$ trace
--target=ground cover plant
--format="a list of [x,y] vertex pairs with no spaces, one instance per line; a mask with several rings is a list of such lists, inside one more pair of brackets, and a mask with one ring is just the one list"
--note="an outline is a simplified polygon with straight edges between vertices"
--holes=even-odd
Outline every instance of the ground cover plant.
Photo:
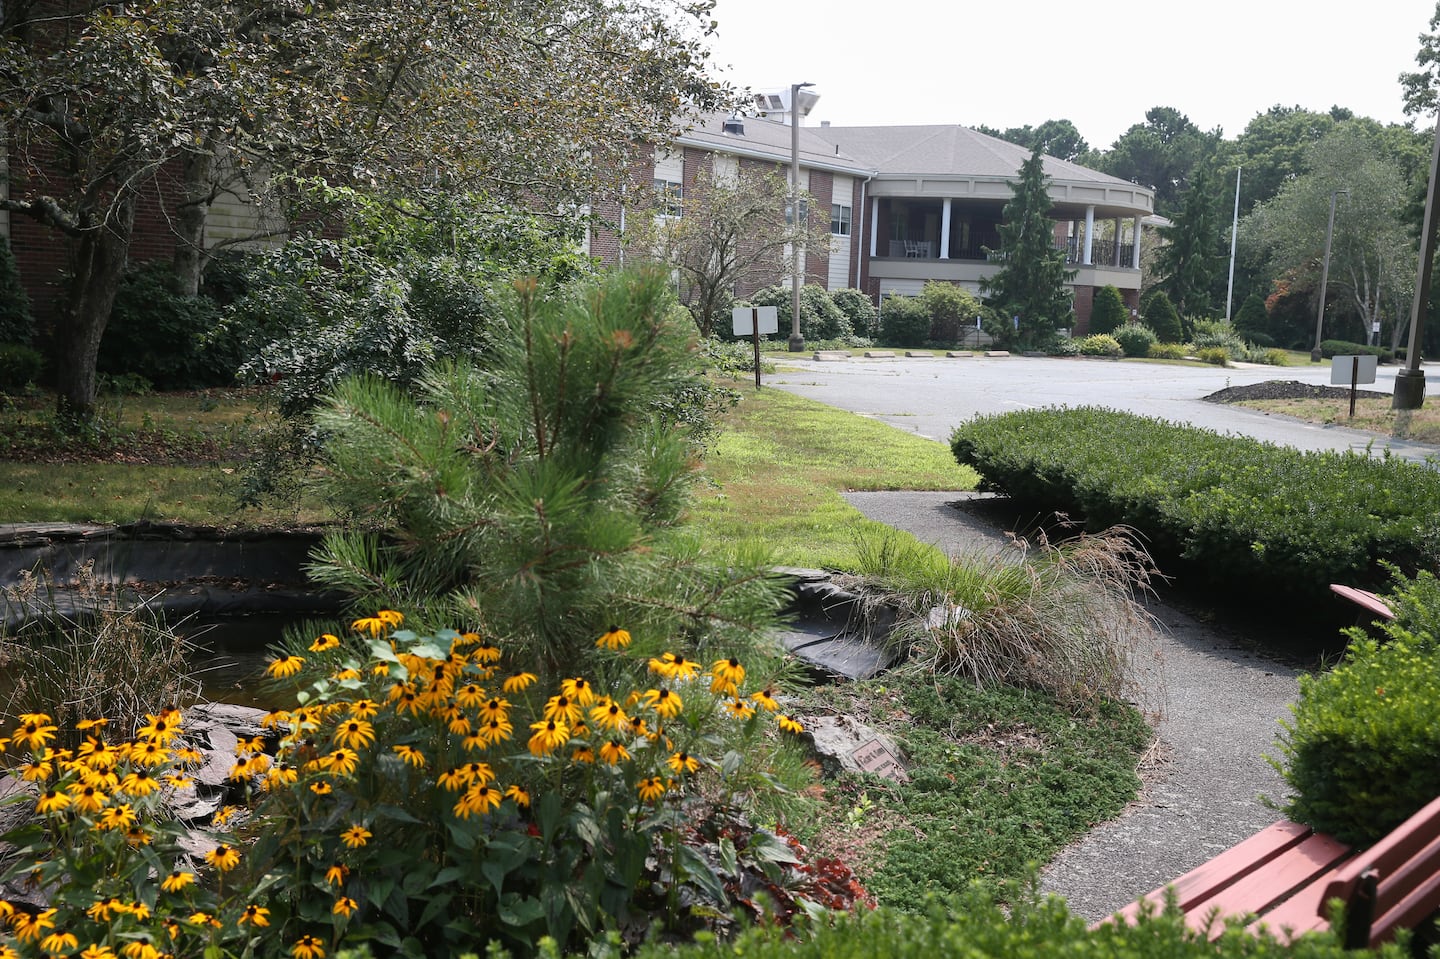
[[1300,595],[1320,595],[1332,581],[1375,585],[1383,580],[1382,559],[1412,571],[1434,562],[1440,543],[1433,503],[1440,502],[1440,477],[1423,466],[1385,457],[1294,450],[1110,410],[1086,407],[1027,411],[978,418],[958,427],[951,439],[956,458],[982,473],[984,488],[1002,491],[1022,502],[1079,516],[1093,529],[1122,523],[1138,529],[1169,573],[1169,558],[1185,561],[1188,574],[1198,582],[1220,583],[1249,595],[1276,589]]

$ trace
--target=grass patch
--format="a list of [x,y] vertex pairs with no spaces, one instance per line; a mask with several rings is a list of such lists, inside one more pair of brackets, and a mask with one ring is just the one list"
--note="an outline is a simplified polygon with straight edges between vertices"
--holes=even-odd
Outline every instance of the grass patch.
[[998,686],[981,687],[961,678],[936,676],[922,683],[890,677],[885,680],[828,686],[809,692],[816,710],[838,710],[893,736],[905,752],[910,783],[901,784],[874,777],[848,775],[826,784],[825,808],[813,843],[841,850],[879,904],[912,909],[921,906],[927,893],[957,892],[976,879],[1022,879],[1091,827],[1118,814],[1138,790],[1137,761],[1153,734],[1136,710],[1103,702],[1077,714],[1033,692]]
[[1391,408],[1392,398],[1357,398],[1355,417],[1349,417],[1349,400],[1322,398],[1240,401],[1237,405],[1266,412],[1283,414],[1313,423],[1342,426],[1421,443],[1440,445],[1440,409],[1430,406],[1415,410],[1397,411]]
[[959,466],[944,445],[908,434],[888,425],[775,389],[744,392],[741,404],[727,415],[722,434],[705,462],[705,472],[712,485],[695,506],[696,531],[706,541],[740,549],[767,547],[778,564],[842,569],[853,567],[856,533],[867,529],[878,532],[889,528],[867,520],[838,494],[842,491],[974,489],[979,479],[972,469]]
[[327,517],[318,501],[241,511],[237,504],[245,467],[257,449],[257,438],[279,421],[262,389],[239,389],[102,397],[95,428],[80,438],[58,431],[53,418],[54,399],[47,395],[0,398],[0,522],[69,522],[122,523],[145,519],[208,525],[274,526],[316,523]]

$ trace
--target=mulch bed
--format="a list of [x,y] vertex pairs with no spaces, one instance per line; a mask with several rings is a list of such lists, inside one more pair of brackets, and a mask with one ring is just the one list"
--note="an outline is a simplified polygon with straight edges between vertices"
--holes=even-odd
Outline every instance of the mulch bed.
[[[1205,401],[1227,404],[1253,400],[1332,399],[1348,399],[1352,393],[1349,387],[1308,384],[1292,380],[1288,381],[1269,381],[1243,386],[1229,387],[1204,397]],[[1367,390],[1355,390],[1358,398],[1390,398],[1390,394]]]

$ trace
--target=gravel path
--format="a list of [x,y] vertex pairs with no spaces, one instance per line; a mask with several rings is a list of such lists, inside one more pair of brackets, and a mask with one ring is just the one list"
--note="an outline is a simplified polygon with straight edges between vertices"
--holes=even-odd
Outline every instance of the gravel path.
[[[1201,863],[1282,817],[1259,801],[1261,795],[1279,798],[1284,784],[1264,756],[1276,753],[1277,720],[1286,717],[1297,692],[1298,671],[1249,649],[1242,639],[1157,602],[1151,609],[1166,628],[1153,670],[1147,671],[1145,703],[1158,705],[1157,742],[1141,766],[1145,785],[1139,798],[1117,819],[1100,825],[1057,857],[1042,874],[1042,889],[1065,896],[1075,914],[1098,920]],[[951,504],[977,498],[970,493],[880,493],[848,493],[845,498],[869,518],[900,528],[952,554],[998,549],[1008,540],[983,510],[957,509]]]

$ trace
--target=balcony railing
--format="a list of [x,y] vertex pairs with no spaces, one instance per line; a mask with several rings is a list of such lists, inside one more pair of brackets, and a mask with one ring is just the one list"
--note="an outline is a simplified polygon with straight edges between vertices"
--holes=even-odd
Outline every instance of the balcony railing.
[[[931,241],[889,240],[886,256],[897,259],[940,259],[939,244]],[[951,243],[948,252],[950,260],[988,260],[984,247],[998,248],[1000,243],[998,234],[992,234],[978,238],[972,238],[968,244]]]
[[[1134,243],[1119,243],[1117,256],[1117,245],[1113,240],[1097,239],[1091,243],[1091,266],[1118,266],[1124,268],[1130,267],[1133,262]],[[1083,264],[1083,245],[1080,237],[1070,237],[1063,246],[1066,253],[1066,264],[1077,265]]]

